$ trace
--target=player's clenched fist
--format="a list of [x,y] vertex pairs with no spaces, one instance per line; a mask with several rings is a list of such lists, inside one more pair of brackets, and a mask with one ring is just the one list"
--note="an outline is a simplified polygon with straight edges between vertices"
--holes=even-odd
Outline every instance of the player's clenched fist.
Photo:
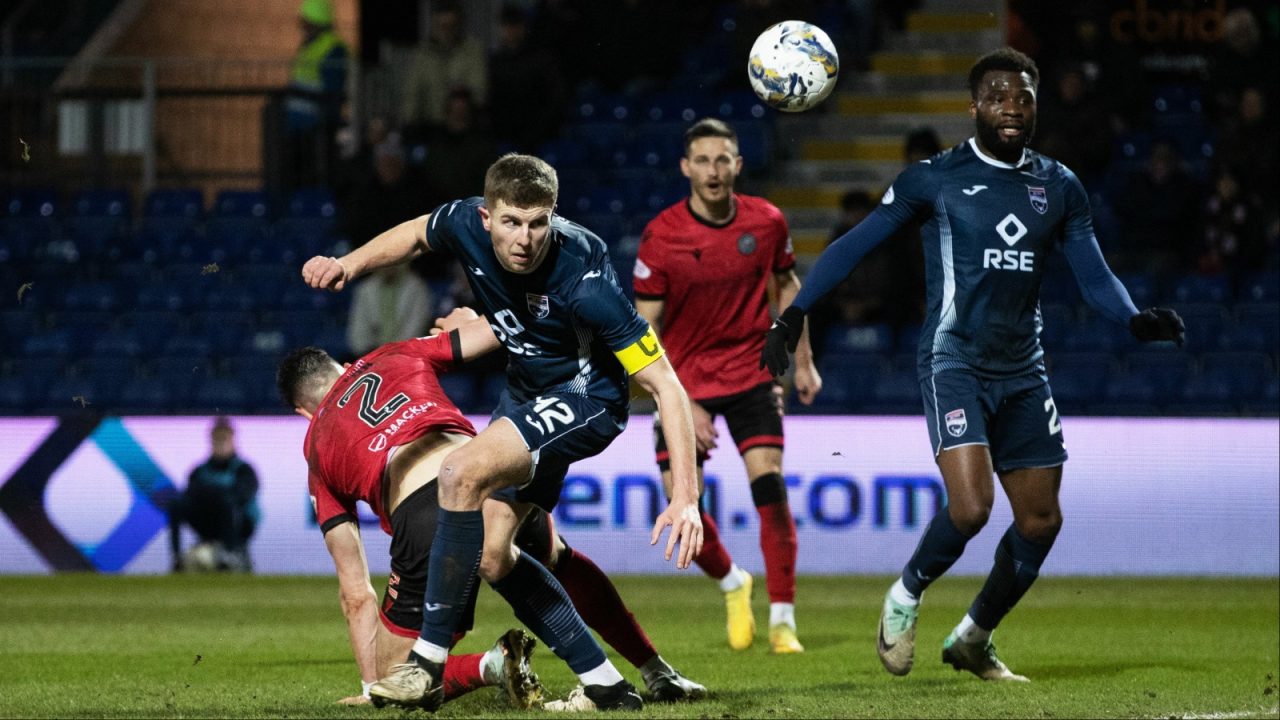
[[309,287],[337,291],[343,290],[349,279],[345,268],[336,258],[327,256],[315,256],[306,262],[302,269],[302,277]]

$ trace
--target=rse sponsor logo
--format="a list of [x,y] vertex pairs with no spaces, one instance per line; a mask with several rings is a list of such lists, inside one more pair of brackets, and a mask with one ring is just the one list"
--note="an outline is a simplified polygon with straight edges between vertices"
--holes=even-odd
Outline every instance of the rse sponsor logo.
[[986,248],[983,254],[983,269],[1014,270],[1025,272],[1030,272],[1034,270],[1034,251],[1019,251],[1011,249],[1003,250],[996,248]]

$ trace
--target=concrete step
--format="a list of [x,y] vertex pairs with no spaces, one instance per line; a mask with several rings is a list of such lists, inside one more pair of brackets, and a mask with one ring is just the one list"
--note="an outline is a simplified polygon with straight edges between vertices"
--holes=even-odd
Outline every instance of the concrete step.
[[863,95],[842,95],[835,99],[838,113],[848,116],[876,116],[893,113],[932,115],[949,115],[967,112],[970,99],[969,94],[963,91],[941,91],[894,95],[867,96]]
[[780,186],[800,186],[823,185],[848,187],[856,185],[870,189],[880,189],[888,185],[903,168],[900,145],[898,152],[893,158],[879,161],[822,161],[800,160],[789,162],[778,177]]
[[910,13],[907,17],[906,33],[947,33],[967,31],[986,31],[999,29],[999,18],[994,11],[980,12],[938,12],[927,11]]
[[871,57],[870,67],[872,71],[888,75],[903,75],[908,76],[935,75],[962,76],[967,73],[975,58],[969,54],[954,54],[926,50],[904,52],[878,52]]
[[939,13],[974,13],[1003,12],[1004,0],[925,0],[921,9],[922,12]]
[[963,54],[967,53],[977,57],[1001,45],[1001,37],[999,31],[995,29],[974,31],[915,33],[905,33],[887,38],[883,50],[891,52],[911,52],[929,50]]
[[925,92],[939,92],[960,90],[965,88],[967,77],[963,74],[898,75],[868,72],[851,75],[840,80],[839,92],[843,94],[856,93],[866,94],[872,93],[898,95]]

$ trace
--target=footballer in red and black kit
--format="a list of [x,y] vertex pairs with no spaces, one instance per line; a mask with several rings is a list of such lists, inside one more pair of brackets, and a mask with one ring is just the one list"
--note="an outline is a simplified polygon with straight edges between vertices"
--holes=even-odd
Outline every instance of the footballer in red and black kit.
[[[717,444],[714,417],[722,414],[745,467],[761,522],[761,542],[771,603],[770,650],[780,654],[801,652],[794,625],[796,534],[781,470],[783,435],[783,389],[759,362],[765,334],[771,325],[771,287],[781,310],[800,289],[787,221],[780,210],[766,199],[734,192],[734,182],[743,165],[734,131],[719,119],[699,120],[686,133],[681,169],[692,185],[690,196],[660,212],[644,229],[633,273],[637,311],[657,330],[677,375],[693,403],[699,470]],[[714,520],[703,511],[704,546],[696,561],[709,576],[718,580],[727,600],[729,646],[740,651],[753,643],[755,623],[750,608],[751,576],[735,565],[719,539]],[[797,362],[796,387],[802,401],[809,403],[821,384],[812,363]],[[658,464],[666,479],[669,461],[659,419],[655,417],[655,443]],[[808,353],[807,337],[799,353]]]

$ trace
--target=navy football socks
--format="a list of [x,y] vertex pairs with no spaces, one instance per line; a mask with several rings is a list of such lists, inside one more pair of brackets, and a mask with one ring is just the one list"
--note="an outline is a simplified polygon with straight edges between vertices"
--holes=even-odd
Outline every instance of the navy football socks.
[[986,630],[994,630],[1001,620],[1017,603],[1038,577],[1040,567],[1052,547],[1052,543],[1046,545],[1033,542],[1021,536],[1012,524],[1002,538],[996,549],[994,566],[983,587],[971,606],[968,614],[978,626]]
[[509,575],[489,585],[511,605],[516,617],[577,674],[581,675],[602,665],[606,660],[605,653],[595,640],[562,587],[550,572],[522,550],[520,557]]
[[445,650],[451,646],[459,614],[466,611],[472,587],[475,582],[483,550],[484,526],[482,511],[451,511],[441,508],[438,512],[437,529],[430,555],[424,605],[424,622],[420,639]]
[[963,534],[955,525],[950,517],[948,509],[944,507],[931,521],[911,558],[904,568],[901,579],[904,586],[914,597],[919,598],[927,587],[950,568],[962,554],[970,537]]

